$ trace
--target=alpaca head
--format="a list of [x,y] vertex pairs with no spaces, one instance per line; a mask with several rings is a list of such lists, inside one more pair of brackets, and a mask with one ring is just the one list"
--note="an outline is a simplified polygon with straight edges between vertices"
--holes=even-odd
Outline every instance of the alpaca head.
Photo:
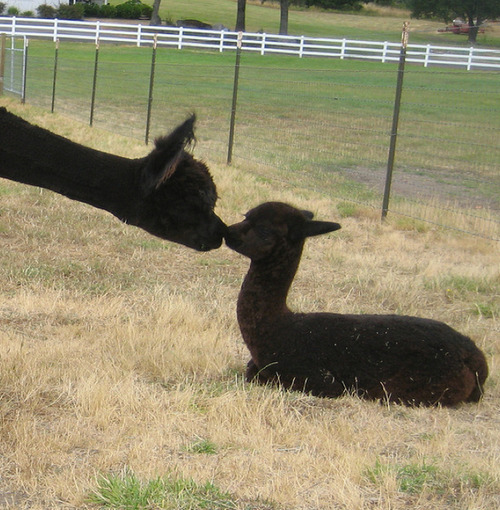
[[306,238],[331,232],[342,228],[338,223],[313,220],[313,213],[295,208],[287,204],[279,202],[269,202],[260,205],[246,213],[245,218],[242,222],[229,226],[225,236],[226,244],[230,248],[254,261],[259,261],[283,251],[301,251]]
[[147,156],[142,173],[142,227],[157,236],[201,251],[205,251],[220,247],[226,227],[220,218],[214,213],[217,197],[216,187],[206,165],[184,150],[194,139],[194,126],[195,118],[194,114],[170,134],[155,141],[155,149]]

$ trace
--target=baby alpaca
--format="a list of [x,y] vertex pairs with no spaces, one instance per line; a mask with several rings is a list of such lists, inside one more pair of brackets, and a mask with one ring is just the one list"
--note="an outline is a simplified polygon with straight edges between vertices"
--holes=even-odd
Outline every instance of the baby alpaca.
[[411,405],[455,405],[461,402],[476,402],[481,398],[488,370],[484,355],[470,339],[441,322],[415,317],[391,315],[348,315],[332,313],[294,313],[286,306],[287,295],[298,267],[306,238],[338,230],[340,224],[313,220],[313,214],[279,202],[269,202],[248,211],[243,221],[227,228],[226,243],[230,248],[252,260],[238,297],[237,316],[241,332],[252,358],[248,365],[246,378],[261,383],[277,383],[287,388],[325,397],[337,397],[347,392],[369,399],[381,399]]

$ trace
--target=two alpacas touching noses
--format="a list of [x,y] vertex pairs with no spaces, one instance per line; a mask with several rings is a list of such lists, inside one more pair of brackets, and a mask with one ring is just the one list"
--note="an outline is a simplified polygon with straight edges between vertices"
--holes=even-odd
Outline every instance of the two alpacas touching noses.
[[415,317],[391,315],[350,315],[331,313],[294,313],[286,306],[287,295],[297,270],[306,238],[341,229],[338,223],[312,220],[314,214],[277,202],[269,202],[250,210],[243,221],[227,228],[226,243],[230,248],[251,259],[250,267],[242,285],[237,304],[237,317],[243,338],[251,354],[246,373],[247,380],[265,384],[279,384],[286,388],[325,397],[338,397],[346,393],[353,393],[368,399],[378,399],[410,405],[435,405],[452,406],[462,402],[477,402],[481,398],[488,371],[485,357],[472,340],[441,322]]
[[252,358],[247,367],[247,380],[280,384],[287,388],[325,397],[337,397],[349,391],[370,399],[382,399],[412,405],[453,405],[463,402],[475,402],[481,398],[488,370],[484,355],[471,340],[441,322],[413,317],[390,315],[346,315],[330,313],[292,313],[286,305],[287,296],[298,267],[306,238],[331,232],[340,228],[340,224],[313,220],[313,214],[278,202],[265,203],[248,212],[244,221],[228,227],[214,212],[217,196],[216,188],[207,167],[184,149],[194,140],[194,114],[168,135],[156,140],[155,148],[144,158],[129,159],[91,149],[56,135],[0,108],[0,177],[45,188],[110,212],[124,222],[139,227],[156,236],[202,251],[218,248],[224,237],[229,247],[251,259],[251,264],[239,294],[237,312],[241,332]]

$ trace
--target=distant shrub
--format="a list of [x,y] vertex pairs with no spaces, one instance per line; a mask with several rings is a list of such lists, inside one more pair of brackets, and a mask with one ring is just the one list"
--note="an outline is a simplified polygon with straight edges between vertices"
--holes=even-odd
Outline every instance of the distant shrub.
[[307,6],[314,6],[326,9],[354,11],[362,10],[362,6],[360,0],[310,0],[305,2]]
[[116,5],[116,15],[118,18],[131,19],[138,19],[141,15],[141,4],[136,2],[133,0],[127,0],[129,1]]
[[107,4],[101,6],[100,11],[98,17],[109,18],[115,18],[116,16],[116,7],[113,5]]
[[87,17],[97,17],[99,16],[101,6],[95,3],[91,2],[92,3],[84,3],[84,16]]
[[81,3],[77,3],[72,5],[66,4],[61,4],[57,10],[57,17],[60,19],[75,20],[79,20],[83,19],[84,11],[84,7]]
[[21,13],[21,16],[24,17],[34,17],[34,13],[35,12],[27,10],[29,11],[25,11]]
[[57,14],[57,10],[51,5],[46,4],[42,4],[37,7],[36,11],[38,17],[46,19],[53,19],[55,18]]
[[151,18],[153,10],[152,6],[144,4],[141,4],[141,16],[147,18]]
[[150,18],[152,13],[152,7],[143,3],[139,0],[127,0],[127,1],[117,5],[99,5],[95,3],[84,3],[84,16],[88,17],[105,18],[137,19],[142,18]]
[[7,8],[7,14],[10,16],[19,16],[20,11],[19,10],[17,7],[11,6]]
[[0,2],[0,15],[3,15],[4,12],[6,7],[6,3],[2,2]]

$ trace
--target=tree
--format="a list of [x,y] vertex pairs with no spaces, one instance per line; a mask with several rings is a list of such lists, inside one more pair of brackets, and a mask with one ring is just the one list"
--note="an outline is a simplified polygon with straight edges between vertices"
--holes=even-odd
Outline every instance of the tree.
[[288,33],[288,20],[289,4],[289,0],[280,0],[280,23],[279,34],[283,35],[287,35]]
[[151,13],[150,25],[161,25],[161,19],[159,15],[159,11],[161,0],[154,0],[152,15]]
[[238,0],[237,3],[237,14],[235,31],[245,31],[245,16],[246,4],[246,0]]
[[461,18],[468,23],[469,27],[468,35],[470,43],[475,43],[479,28],[484,21],[489,18],[494,19],[500,15],[500,4],[499,0],[409,0],[409,5],[412,12],[412,16],[416,18],[433,17],[439,18],[447,22],[451,21],[455,18]]
[[[279,34],[284,35],[288,35],[288,19],[289,5],[290,1],[293,3],[293,0],[284,0],[280,0],[280,23]],[[266,0],[261,0],[262,5]]]

